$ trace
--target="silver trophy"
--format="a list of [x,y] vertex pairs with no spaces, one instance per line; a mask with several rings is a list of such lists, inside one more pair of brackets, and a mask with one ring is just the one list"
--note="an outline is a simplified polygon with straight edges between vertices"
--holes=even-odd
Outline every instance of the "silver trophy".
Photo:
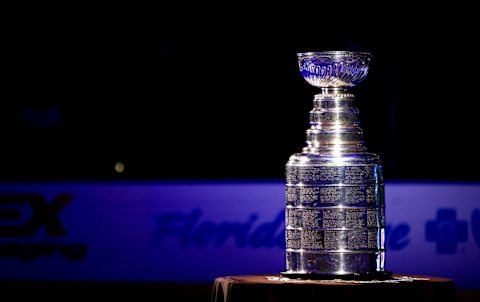
[[359,121],[359,112],[354,103],[356,97],[348,90],[362,81],[367,75],[371,54],[362,52],[328,51],[301,53],[297,54],[301,74],[308,83],[321,89],[320,93],[315,95],[313,108],[310,112],[310,127],[307,131],[306,145],[300,153],[293,154],[286,165],[286,271],[281,274],[294,276],[347,278],[359,276],[387,276],[385,269],[385,225],[384,181],[382,173],[382,164],[378,155],[368,152],[362,137],[363,133]]

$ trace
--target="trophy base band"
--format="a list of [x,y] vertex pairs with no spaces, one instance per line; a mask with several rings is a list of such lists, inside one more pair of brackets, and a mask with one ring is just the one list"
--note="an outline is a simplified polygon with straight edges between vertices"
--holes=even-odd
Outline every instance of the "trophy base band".
[[379,272],[355,273],[344,274],[332,273],[301,273],[281,272],[281,276],[287,277],[291,279],[299,279],[322,280],[330,280],[334,279],[349,280],[367,281],[374,280],[388,280],[392,278],[392,272],[384,271]]
[[348,253],[342,252],[329,252],[317,253],[301,251],[286,251],[287,264],[286,273],[292,274],[323,275],[346,276],[359,275],[367,275],[385,271],[384,260],[384,251],[374,252],[352,252]]

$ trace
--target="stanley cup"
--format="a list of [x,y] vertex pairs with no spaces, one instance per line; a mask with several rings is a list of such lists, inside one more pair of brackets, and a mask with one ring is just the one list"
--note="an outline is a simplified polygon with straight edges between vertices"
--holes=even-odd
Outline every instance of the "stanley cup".
[[292,154],[286,165],[286,268],[285,275],[325,277],[380,276],[386,275],[385,266],[385,225],[384,181],[381,162],[378,155],[368,152],[362,137],[363,133],[359,121],[359,112],[355,105],[355,97],[348,89],[358,84],[366,77],[371,57],[370,53],[341,51],[297,53],[301,75],[308,83],[319,88],[319,93],[314,96],[314,105],[310,113],[310,128],[306,132],[306,144],[301,153]]

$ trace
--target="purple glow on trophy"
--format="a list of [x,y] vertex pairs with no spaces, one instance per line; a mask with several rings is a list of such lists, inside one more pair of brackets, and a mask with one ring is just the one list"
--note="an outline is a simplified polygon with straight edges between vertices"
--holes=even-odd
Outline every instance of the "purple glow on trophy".
[[306,145],[300,153],[293,154],[286,165],[286,271],[282,273],[287,276],[349,278],[354,277],[389,276],[385,269],[385,211],[384,184],[382,163],[378,155],[368,152],[362,137],[363,131],[360,127],[358,109],[354,106],[355,97],[348,89],[359,83],[367,76],[371,54],[362,52],[329,51],[321,52],[298,53],[298,61],[301,74],[308,83],[321,89],[314,97],[314,106],[310,113],[310,127],[307,131]]

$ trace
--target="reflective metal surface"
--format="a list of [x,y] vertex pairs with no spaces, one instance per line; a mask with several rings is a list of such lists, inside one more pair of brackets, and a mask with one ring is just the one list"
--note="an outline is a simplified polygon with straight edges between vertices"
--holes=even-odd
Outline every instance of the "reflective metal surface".
[[299,275],[297,274],[348,276],[354,274],[367,274],[385,271],[385,221],[384,184],[381,161],[377,155],[368,152],[362,137],[363,133],[358,116],[359,112],[354,104],[355,96],[346,89],[361,82],[367,74],[371,54],[336,51],[331,52],[299,53],[298,57],[300,71],[305,80],[312,85],[321,88],[321,92],[314,97],[314,106],[310,113],[310,127],[307,131],[306,145],[301,153],[293,154],[286,165],[286,274]]

